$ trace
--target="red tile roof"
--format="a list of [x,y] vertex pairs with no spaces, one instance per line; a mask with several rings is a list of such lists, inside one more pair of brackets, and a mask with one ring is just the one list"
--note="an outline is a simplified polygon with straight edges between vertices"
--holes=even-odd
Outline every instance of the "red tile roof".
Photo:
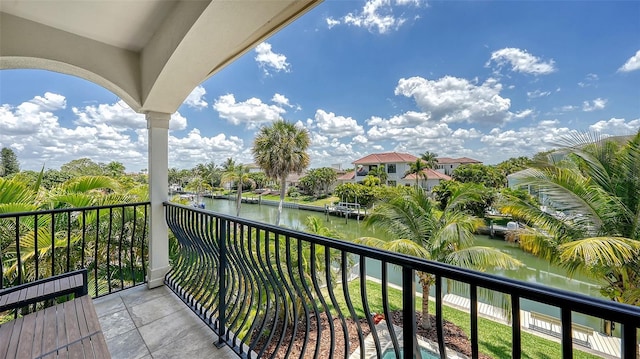
[[[432,169],[425,169],[421,172],[426,173],[426,179],[430,179],[451,180],[451,177],[445,174]],[[409,180],[414,180],[416,179],[416,175],[417,174],[413,173],[404,177],[404,179]]]
[[337,180],[351,180],[355,178],[355,171],[351,171],[337,177]]
[[367,156],[352,162],[354,164],[373,164],[396,163],[406,163],[415,162],[418,158],[410,154],[404,153],[390,152],[392,153],[383,153],[371,154]]
[[439,164],[453,164],[457,163],[464,164],[481,163],[483,162],[477,160],[466,157],[456,158],[442,157],[438,157],[440,158],[437,158]]

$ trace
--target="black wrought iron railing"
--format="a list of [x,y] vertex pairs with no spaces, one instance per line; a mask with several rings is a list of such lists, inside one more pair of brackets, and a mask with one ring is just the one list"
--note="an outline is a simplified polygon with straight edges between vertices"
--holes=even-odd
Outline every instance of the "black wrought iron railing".
[[[347,358],[355,351],[361,350],[358,357],[399,358],[411,348],[414,358],[422,358],[420,349],[428,342],[417,335],[416,292],[416,271],[435,275],[435,338],[431,344],[431,353],[442,358],[451,357],[454,351],[446,346],[443,319],[443,285],[445,281],[456,281],[467,285],[470,302],[470,357],[479,358],[478,301],[480,288],[506,294],[510,299],[510,316],[511,338],[503,338],[511,347],[509,355],[514,358],[523,357],[520,304],[525,299],[559,308],[561,325],[560,350],[564,358],[573,358],[572,313],[582,313],[618,323],[621,327],[621,358],[635,358],[638,354],[638,329],[640,325],[640,308],[630,306],[500,277],[314,235],[171,203],[165,203],[167,224],[179,242],[172,255],[172,270],[166,275],[166,284],[204,321],[218,334],[217,345],[230,345],[241,357],[298,358],[326,357]],[[400,290],[395,293],[388,278],[394,266],[401,270]],[[372,286],[367,277],[368,269],[375,265],[380,268],[380,285]]]
[[78,208],[48,210],[32,212],[0,214],[0,265],[1,269],[0,284],[1,289],[84,268],[88,269],[88,294],[97,297],[145,283],[148,246],[148,220],[149,202]]

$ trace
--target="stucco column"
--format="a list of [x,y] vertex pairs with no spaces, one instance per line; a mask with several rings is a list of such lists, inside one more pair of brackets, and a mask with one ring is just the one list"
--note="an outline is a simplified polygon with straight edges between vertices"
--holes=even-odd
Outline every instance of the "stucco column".
[[164,277],[169,269],[168,229],[164,214],[163,202],[168,200],[168,136],[169,122],[171,115],[167,113],[149,112],[146,115],[148,134],[148,166],[149,198],[151,203],[150,214],[149,265],[147,273],[148,289],[164,285]]

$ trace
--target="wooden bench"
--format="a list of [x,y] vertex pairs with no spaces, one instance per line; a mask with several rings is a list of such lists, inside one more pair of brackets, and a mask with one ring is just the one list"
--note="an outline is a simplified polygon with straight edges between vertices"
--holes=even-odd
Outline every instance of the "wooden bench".
[[[561,329],[561,320],[555,317],[531,311],[530,314],[529,330],[530,329],[559,338],[562,338]],[[572,323],[572,341],[576,344],[591,348],[591,344],[589,342],[589,336],[593,335],[593,328],[575,323]]]
[[70,358],[111,358],[108,350],[92,300],[87,294],[87,273],[85,269],[17,286],[0,291],[0,312],[15,310],[41,302],[72,295],[73,299],[34,312],[17,318],[0,326],[0,358],[55,358],[59,357]]

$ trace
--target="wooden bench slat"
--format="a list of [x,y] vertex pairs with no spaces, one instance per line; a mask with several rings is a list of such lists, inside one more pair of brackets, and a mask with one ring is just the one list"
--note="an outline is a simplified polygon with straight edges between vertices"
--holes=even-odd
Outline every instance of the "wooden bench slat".
[[72,344],[67,347],[67,358],[70,359],[80,359],[85,358],[85,354],[82,341],[79,341],[73,344]]
[[82,274],[78,274],[70,278],[72,278],[72,287],[83,287],[84,285],[84,281],[83,276]]
[[88,329],[90,333],[101,331],[101,330],[98,318],[90,298],[88,296],[84,296],[80,298],[80,299],[84,313]]
[[17,350],[19,342],[21,329],[22,329],[23,320],[22,316],[14,320],[15,321],[12,333],[7,352],[7,356],[6,359],[11,359],[16,358]]
[[101,358],[110,358],[110,356],[106,342],[101,330],[98,317],[90,297],[88,296],[84,296],[80,298],[88,330],[91,333],[96,332],[100,332],[100,335],[91,335],[91,341],[94,351],[96,359]]
[[54,285],[54,292],[58,293],[59,292],[61,291],[60,284],[60,280],[57,280],[52,282]]
[[27,299],[27,298],[29,287],[22,289],[19,292],[19,301],[23,301]]
[[46,282],[44,285],[44,291],[43,295],[47,295],[51,294],[55,292],[55,282]]
[[110,359],[111,357],[104,337],[101,333],[100,335],[92,335],[91,340],[93,346],[95,358],[98,359]]
[[8,349],[12,331],[15,323],[15,321],[10,321],[0,326],[0,358],[6,358],[8,355]]
[[56,340],[57,336],[57,325],[56,318],[55,307],[49,307],[44,310],[45,314],[44,319],[44,327],[42,347],[42,353],[49,353],[57,348],[57,344]]
[[72,277],[64,277],[66,278],[62,278],[58,281],[56,281],[59,286],[61,287],[57,288],[56,288],[58,292],[61,292],[69,289],[73,286],[71,286],[70,279]]
[[68,345],[69,343],[67,336],[67,325],[68,325],[65,321],[65,313],[64,309],[63,304],[60,304],[52,308],[56,308],[56,313],[57,335],[57,348],[62,348]]
[[79,318],[77,312],[76,307],[73,303],[76,301],[70,301],[62,304],[64,308],[65,317],[66,333],[68,343],[72,343],[81,339],[80,330],[78,324]]
[[34,335],[34,340],[32,345],[33,351],[33,357],[38,357],[45,353],[41,350],[43,350],[43,340],[45,333],[45,311],[42,310],[35,313],[36,317],[36,325]]
[[6,294],[7,299],[7,303],[13,303],[18,301],[20,295],[19,291],[15,291],[17,292],[13,292],[7,295]]
[[33,299],[38,297],[38,294],[40,285],[36,285],[29,287],[27,291],[26,290],[26,295],[25,300]]
[[18,345],[17,352],[17,358],[28,358],[32,357],[33,340],[35,335],[37,315],[28,315],[23,318],[23,324],[21,330],[20,337],[20,341]]
[[82,338],[88,337],[90,334],[87,324],[87,321],[85,317],[83,306],[83,300],[81,299],[79,300],[75,300],[74,299],[73,304],[75,307],[78,319],[78,326],[80,334]]

